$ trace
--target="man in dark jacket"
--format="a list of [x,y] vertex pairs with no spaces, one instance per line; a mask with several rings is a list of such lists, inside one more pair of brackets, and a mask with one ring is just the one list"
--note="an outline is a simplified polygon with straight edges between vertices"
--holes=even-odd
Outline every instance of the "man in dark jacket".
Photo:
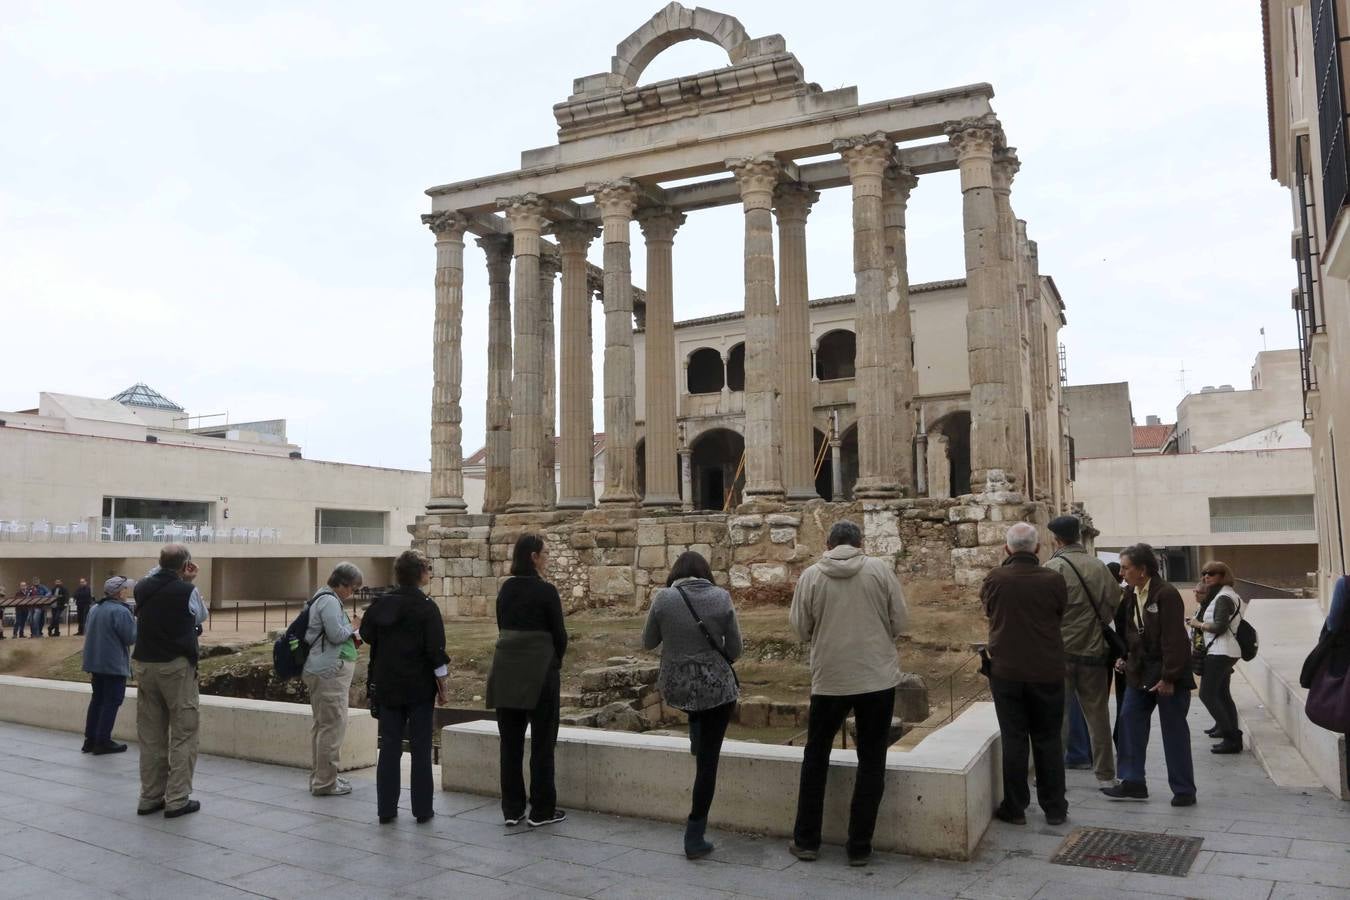
[[84,635],[87,618],[93,602],[92,592],[85,578],[80,578],[74,595],[77,611],[77,635]]
[[64,585],[62,579],[56,579],[53,584],[52,591],[53,602],[50,611],[51,618],[47,625],[47,636],[60,636],[60,626],[62,618],[68,611],[70,592]]
[[140,751],[141,793],[137,812],[142,816],[161,810],[168,819],[199,811],[201,803],[190,798],[198,745],[198,616],[194,609],[196,589],[192,583],[199,571],[185,545],[169,544],[161,549],[158,568],[135,584],[137,635],[132,655],[138,688],[137,729]]
[[1051,826],[1066,821],[1065,773],[1061,734],[1064,711],[1065,659],[1060,625],[1067,603],[1067,588],[1061,575],[1040,565],[1038,533],[1029,523],[1017,523],[1007,531],[1007,561],[986,576],[980,594],[989,622],[988,654],[991,662],[990,686],[1002,737],[1004,797],[994,816],[1005,822],[1022,825],[1031,799],[1027,780],[1028,744],[1034,761],[1038,802]]
[[1119,718],[1118,773],[1122,782],[1101,792],[1112,800],[1147,800],[1145,769],[1150,720],[1155,707],[1158,711],[1173,806],[1192,806],[1197,802],[1187,718],[1191,693],[1195,686],[1191,670],[1191,645],[1184,605],[1178,590],[1160,577],[1156,556],[1150,545],[1140,543],[1120,551],[1121,574],[1128,586],[1123,598],[1125,635],[1129,648],[1127,660],[1115,664],[1126,673],[1127,684]]

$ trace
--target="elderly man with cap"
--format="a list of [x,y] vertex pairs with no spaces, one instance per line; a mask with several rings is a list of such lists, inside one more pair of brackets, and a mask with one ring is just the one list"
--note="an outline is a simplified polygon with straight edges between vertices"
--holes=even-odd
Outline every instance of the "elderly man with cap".
[[[1048,527],[1054,537],[1055,551],[1045,566],[1063,576],[1069,599],[1061,622],[1066,666],[1065,683],[1066,702],[1076,697],[1086,723],[1091,743],[1092,763],[1100,787],[1111,787],[1115,782],[1115,762],[1109,708],[1113,661],[1102,631],[1113,621],[1123,592],[1105,563],[1088,553],[1081,541],[1081,521],[1074,516],[1065,514],[1050,521]],[[1067,739],[1069,719],[1065,717],[1064,735]]]
[[104,583],[104,596],[91,610],[86,623],[86,639],[83,650],[83,671],[90,673],[93,690],[86,718],[85,738],[82,751],[99,755],[124,752],[128,745],[112,741],[112,732],[117,713],[124,699],[126,683],[130,673],[130,649],[135,642],[137,634],[136,620],[125,600],[133,585],[129,578],[114,575]]

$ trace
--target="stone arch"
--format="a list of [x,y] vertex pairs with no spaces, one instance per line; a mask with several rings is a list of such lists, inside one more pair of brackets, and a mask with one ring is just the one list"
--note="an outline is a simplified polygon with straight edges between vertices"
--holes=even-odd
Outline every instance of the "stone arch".
[[724,507],[728,490],[732,493],[731,504],[733,508],[739,504],[744,482],[744,472],[738,473],[744,451],[744,440],[740,433],[730,428],[716,427],[702,431],[690,444],[693,503],[694,508],[721,511]]
[[928,437],[929,496],[942,498],[959,496],[969,492],[971,472],[970,441],[971,415],[967,410],[956,410],[945,415],[930,424],[927,429]]
[[701,347],[690,353],[687,359],[687,372],[686,389],[689,394],[714,394],[721,391],[725,383],[725,373],[721,354],[717,349],[709,347]]
[[819,381],[828,381],[854,378],[856,373],[856,336],[853,331],[846,329],[835,329],[823,335],[817,343],[816,362],[816,376]]
[[612,62],[612,72],[620,77],[626,87],[636,86],[644,70],[660,52],[675,44],[690,40],[702,40],[716,44],[728,53],[729,62],[735,63],[734,51],[751,39],[743,26],[734,16],[701,8],[690,9],[677,2],[671,2],[617,46]]
[[728,352],[726,364],[726,385],[731,392],[740,392],[745,390],[745,358],[746,346],[744,342],[739,342],[731,347]]

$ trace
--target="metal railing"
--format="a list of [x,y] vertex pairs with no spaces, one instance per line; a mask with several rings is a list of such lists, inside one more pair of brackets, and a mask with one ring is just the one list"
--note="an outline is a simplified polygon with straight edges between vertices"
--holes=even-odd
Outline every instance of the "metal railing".
[[372,527],[346,526],[316,526],[316,538],[318,544],[340,544],[381,545],[386,543],[384,526]]
[[1210,516],[1211,533],[1236,533],[1259,532],[1312,531],[1315,527],[1315,518],[1313,514],[1227,516]]

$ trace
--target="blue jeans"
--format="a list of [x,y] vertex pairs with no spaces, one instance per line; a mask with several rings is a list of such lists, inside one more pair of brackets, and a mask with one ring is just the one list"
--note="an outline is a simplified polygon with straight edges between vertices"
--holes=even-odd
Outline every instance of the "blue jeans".
[[30,636],[34,637],[38,637],[42,636],[44,628],[46,610],[42,608],[32,608],[29,613],[28,622],[30,629]]
[[112,739],[112,732],[118,711],[124,700],[127,677],[121,676],[95,673],[90,676],[93,690],[86,717],[85,739],[96,745],[110,743]]
[[13,637],[17,638],[23,636],[29,616],[30,608],[24,607],[19,607],[14,609],[14,616]]
[[1067,713],[1069,721],[1068,741],[1065,751],[1065,765],[1091,765],[1093,761],[1090,739],[1087,724],[1077,697],[1076,693],[1069,692],[1066,699]]
[[1118,772],[1121,780],[1146,785],[1145,765],[1153,710],[1157,708],[1168,774],[1168,782],[1173,794],[1179,796],[1194,796],[1196,792],[1187,716],[1191,697],[1191,690],[1176,690],[1170,698],[1153,692],[1127,687],[1120,716],[1120,729],[1118,753]]

